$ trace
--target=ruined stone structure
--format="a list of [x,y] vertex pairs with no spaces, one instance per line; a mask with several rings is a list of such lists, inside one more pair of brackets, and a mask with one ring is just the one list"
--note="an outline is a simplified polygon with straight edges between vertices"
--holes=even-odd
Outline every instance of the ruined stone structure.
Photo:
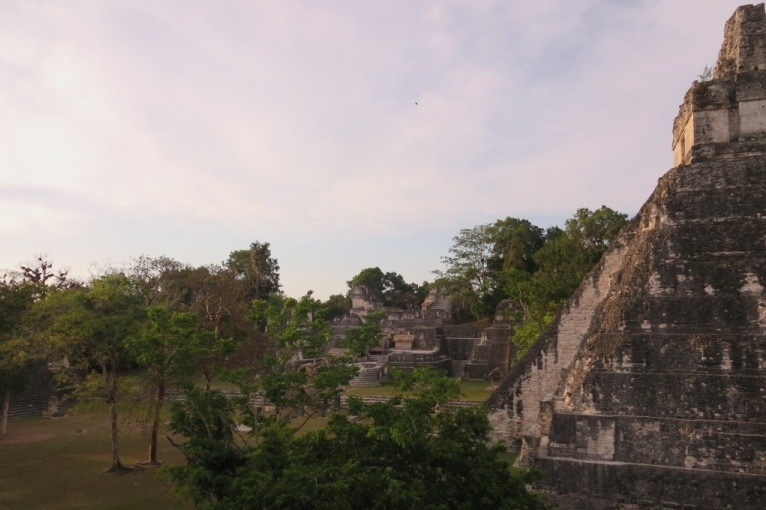
[[352,303],[351,314],[362,317],[368,313],[383,309],[383,302],[374,292],[364,285],[357,284],[352,288],[351,297]]
[[360,366],[360,376],[352,381],[352,385],[370,385],[385,377],[389,366],[407,371],[417,367],[428,366],[446,370],[451,376],[472,379],[485,379],[492,375],[506,373],[509,357],[513,354],[510,341],[512,327],[504,311],[510,304],[502,303],[491,326],[452,325],[452,306],[449,300],[436,289],[432,289],[419,310],[403,310],[384,307],[381,300],[363,285],[356,285],[352,290],[352,307],[350,315],[333,321],[332,330],[336,345],[340,345],[347,329],[361,325],[361,318],[372,312],[380,310],[387,312],[384,324],[385,335],[380,349],[371,349],[370,363]]
[[549,332],[504,381],[490,400],[492,422],[498,437],[520,450],[518,464],[543,466],[547,473],[547,484],[557,493],[579,493],[587,497],[575,506],[604,508],[622,505],[681,508],[766,508],[766,13],[763,5],[739,7],[725,26],[725,40],[711,81],[691,85],[672,130],[676,166],[660,179],[657,189],[583,282]]
[[[23,391],[11,397],[9,408],[9,419],[15,419],[33,416],[39,416],[43,415],[54,416],[70,407],[71,403],[64,400],[62,393],[55,390],[53,383],[53,374],[44,363],[37,363],[28,369],[28,383]],[[3,396],[0,394],[0,409],[3,404]]]
[[757,7],[739,8],[726,24],[724,42],[711,80],[695,84],[687,93],[673,126],[674,165],[689,164],[696,158],[722,158],[741,155],[762,153],[764,133],[766,129],[766,90],[763,86],[763,73],[766,69],[766,36],[762,11]]

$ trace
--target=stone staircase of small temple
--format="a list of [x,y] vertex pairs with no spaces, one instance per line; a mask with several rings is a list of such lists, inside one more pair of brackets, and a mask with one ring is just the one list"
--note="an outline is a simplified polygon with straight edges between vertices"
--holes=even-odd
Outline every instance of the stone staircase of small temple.
[[465,369],[468,364],[472,362],[469,358],[465,360],[451,360],[451,373],[452,377],[459,378],[463,378],[465,374]]
[[449,310],[451,308],[451,304],[449,300],[443,295],[439,294],[433,303],[430,308],[433,309]]
[[349,386],[359,386],[366,387],[377,386],[380,382],[384,368],[384,366],[376,362],[369,362],[356,365],[359,366],[359,371],[358,375],[349,381]]
[[372,354],[368,355],[368,360],[371,362],[375,362],[385,366],[388,362],[390,357],[390,353],[384,353],[380,354]]

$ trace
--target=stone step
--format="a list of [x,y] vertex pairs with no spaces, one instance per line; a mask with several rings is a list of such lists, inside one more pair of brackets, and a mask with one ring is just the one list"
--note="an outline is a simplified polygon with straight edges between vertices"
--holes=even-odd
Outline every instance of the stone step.
[[358,364],[359,368],[359,374],[349,382],[349,386],[377,386],[379,383],[383,373],[384,368],[382,364],[371,362],[367,362],[363,364]]
[[451,360],[451,373],[452,377],[459,378],[463,378],[465,374],[465,368],[472,360]]
[[384,354],[372,354],[368,355],[368,359],[372,362],[380,363],[381,365],[385,365],[389,360],[390,355],[391,354],[388,353]]

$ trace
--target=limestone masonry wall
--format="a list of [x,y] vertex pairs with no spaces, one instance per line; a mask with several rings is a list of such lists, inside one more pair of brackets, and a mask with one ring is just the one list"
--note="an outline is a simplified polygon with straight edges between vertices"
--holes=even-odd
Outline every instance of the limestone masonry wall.
[[726,144],[759,141],[761,150],[766,142],[766,18],[762,4],[755,6],[743,6],[738,9],[726,24],[723,45],[711,80],[694,83],[685,97],[673,126],[674,165],[690,163],[701,158],[726,155]]
[[489,401],[497,438],[521,448],[518,464],[538,464],[548,472],[546,483],[555,493],[578,494],[563,501],[577,501],[578,507],[725,508],[766,508],[766,11],[763,5],[739,7],[728,23],[713,81],[692,84],[673,126],[677,166],[661,178],[652,196],[628,225],[537,347],[512,371]]
[[606,254],[595,271],[588,275],[564,311],[557,319],[551,330],[522,360],[490,398],[490,420],[496,433],[494,438],[521,447],[521,463],[526,463],[537,447],[541,433],[540,428],[540,410],[551,402],[556,391],[579,350],[586,331],[588,330],[596,308],[607,295],[612,274],[619,268],[623,256],[624,238],[631,235],[626,232]]

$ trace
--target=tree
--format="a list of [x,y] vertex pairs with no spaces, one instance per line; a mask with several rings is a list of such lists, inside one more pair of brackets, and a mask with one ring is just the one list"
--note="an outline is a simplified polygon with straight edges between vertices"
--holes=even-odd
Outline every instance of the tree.
[[366,287],[376,295],[382,299],[385,288],[385,281],[384,283],[385,273],[378,267],[372,267],[363,269],[349,281],[346,282],[350,291],[355,285],[363,285]]
[[77,382],[78,392],[104,400],[109,408],[111,437],[112,464],[109,471],[118,472],[127,469],[121,464],[119,450],[117,405],[120,397],[118,371],[128,360],[127,340],[138,332],[143,318],[142,297],[123,273],[111,273],[91,281],[89,287],[50,294],[45,300],[40,301],[36,311],[38,320],[46,321],[48,325],[48,336],[57,352],[69,361],[73,376],[82,371],[87,376]]
[[169,437],[170,442],[180,450],[187,458],[187,466],[170,466],[165,468],[178,487],[186,491],[197,505],[222,500],[237,471],[246,461],[246,448],[242,447],[235,439],[238,418],[235,403],[218,390],[188,388],[185,401],[172,403],[170,429],[177,435],[188,438],[179,444]]
[[233,408],[219,394],[195,395],[195,401],[175,404],[171,426],[176,433],[187,438],[180,446],[187,457],[187,465],[170,468],[173,481],[191,493],[197,503],[207,503],[207,508],[321,508],[372,509],[437,508],[482,508],[523,509],[544,508],[544,502],[525,488],[532,475],[512,470],[500,457],[502,446],[488,447],[489,422],[484,408],[453,408],[445,404],[459,393],[457,382],[437,371],[418,369],[399,383],[400,394],[385,402],[366,404],[351,398],[348,413],[334,413],[326,428],[296,436],[287,424],[274,423],[253,432],[252,443],[242,446],[234,439],[233,428],[238,419]]
[[419,307],[422,303],[423,299],[420,298],[419,287],[417,284],[406,282],[403,276],[395,272],[384,272],[378,267],[364,268],[363,270],[347,282],[349,289],[349,294],[355,285],[363,285],[380,298],[384,306],[402,309],[411,309]]
[[524,315],[516,318],[517,323],[512,340],[516,347],[517,360],[537,341],[551,323],[565,302],[570,298],[586,275],[600,259],[626,222],[628,216],[603,206],[595,211],[584,208],[578,209],[572,217],[565,222],[565,231],[554,226],[546,231],[545,242],[532,256],[536,270],[531,272],[515,267],[506,268],[502,275],[503,287],[505,294],[519,304]]
[[276,365],[283,367],[291,360],[302,359],[312,359],[320,356],[331,337],[329,324],[325,318],[326,314],[319,301],[312,297],[312,292],[310,291],[299,300],[275,296],[268,300],[253,301],[250,319],[258,330],[268,334],[271,341],[271,354]]
[[536,272],[537,266],[534,260],[534,255],[546,242],[545,230],[534,225],[526,219],[507,217],[492,224],[487,227],[487,234],[492,244],[492,256],[489,264],[492,269],[499,271],[513,268],[531,273]]
[[32,357],[30,345],[20,330],[23,322],[34,302],[35,296],[40,292],[39,285],[26,282],[9,281],[4,279],[0,281],[0,397],[3,403],[0,424],[0,438],[6,437],[8,417],[12,395],[24,389],[27,382],[27,374],[26,370]]
[[[358,371],[357,367],[347,365],[348,360],[330,355],[324,350],[331,338],[331,331],[320,301],[314,299],[310,291],[299,300],[275,295],[267,301],[254,301],[251,319],[257,329],[267,336],[269,347],[264,364],[259,370],[245,371],[245,376],[238,381],[242,394],[265,397],[276,408],[272,419],[281,423],[289,421],[296,413],[304,416],[304,425],[316,412],[324,415],[327,410],[340,405],[340,387],[348,382]],[[249,425],[259,428],[263,425],[256,412],[250,409]],[[245,399],[249,404],[253,399]]]
[[369,348],[380,345],[381,338],[383,334],[383,330],[382,321],[386,318],[386,313],[382,311],[378,311],[368,314],[363,320],[362,325],[347,330],[343,345],[348,348],[352,355],[356,357],[362,357],[366,356]]
[[250,304],[247,295],[247,281],[238,278],[233,271],[225,267],[216,265],[203,266],[195,268],[166,257],[151,258],[143,256],[135,260],[131,273],[131,279],[144,297],[147,306],[158,305],[173,311],[193,313],[197,318],[201,332],[194,337],[196,357],[196,366],[204,376],[208,387],[223,368],[238,345],[252,337],[251,329],[246,320]]
[[592,264],[597,262],[627,222],[627,214],[617,212],[603,204],[599,209],[592,211],[586,208],[581,208],[576,211],[572,218],[566,221],[565,228],[566,235],[579,243],[587,253]]
[[82,283],[69,277],[68,270],[53,270],[53,262],[44,254],[40,254],[35,257],[35,263],[21,264],[21,276],[23,281],[39,285],[39,289],[43,292],[48,289],[56,289],[77,288],[82,286]]
[[189,287],[177,283],[191,272],[191,267],[178,261],[163,255],[158,257],[151,257],[142,255],[134,259],[129,271],[129,276],[139,292],[144,298],[146,306],[160,304],[170,309],[176,309],[184,304],[188,305],[189,295]]
[[247,323],[247,319],[250,307],[250,302],[247,296],[247,282],[237,278],[233,271],[224,267],[212,265],[198,268],[189,274],[187,283],[191,297],[190,308],[197,316],[206,334],[196,336],[196,364],[205,378],[208,389],[214,378],[221,372],[239,344],[246,340],[251,334],[251,329]]
[[326,318],[331,321],[335,318],[344,316],[350,312],[351,308],[351,299],[348,297],[340,294],[331,295],[323,304],[326,311]]
[[247,295],[250,300],[257,300],[266,298],[272,295],[280,293],[279,272],[279,266],[277,260],[271,256],[270,243],[252,242],[249,249],[232,251],[224,264],[228,269],[232,271],[239,280],[246,282],[247,286]]
[[33,345],[28,317],[36,300],[43,298],[51,291],[82,287],[81,283],[68,277],[68,270],[53,271],[53,264],[46,255],[37,255],[35,263],[21,264],[21,271],[12,272],[10,277],[6,273],[0,280],[0,398],[2,402],[2,416],[0,420],[0,438],[6,436],[9,411],[12,395],[24,390],[28,382],[28,369],[33,361],[42,357],[39,346]]
[[449,250],[450,255],[442,257],[442,263],[446,266],[445,270],[434,271],[437,275],[437,285],[445,289],[452,299],[475,318],[491,314],[494,310],[488,310],[486,305],[488,298],[494,294],[497,286],[496,277],[497,272],[492,270],[490,266],[494,251],[494,241],[491,235],[492,231],[490,224],[482,224],[469,229],[461,229],[458,235],[453,238],[453,244]]
[[174,312],[163,307],[155,306],[148,309],[148,324],[142,334],[131,337],[127,340],[128,347],[139,364],[146,368],[152,382],[154,395],[149,408],[150,425],[149,464],[157,464],[157,446],[161,414],[166,395],[167,384],[171,381],[190,375],[193,368],[193,360],[196,353],[196,345],[195,338],[200,334],[196,317],[190,312]]

